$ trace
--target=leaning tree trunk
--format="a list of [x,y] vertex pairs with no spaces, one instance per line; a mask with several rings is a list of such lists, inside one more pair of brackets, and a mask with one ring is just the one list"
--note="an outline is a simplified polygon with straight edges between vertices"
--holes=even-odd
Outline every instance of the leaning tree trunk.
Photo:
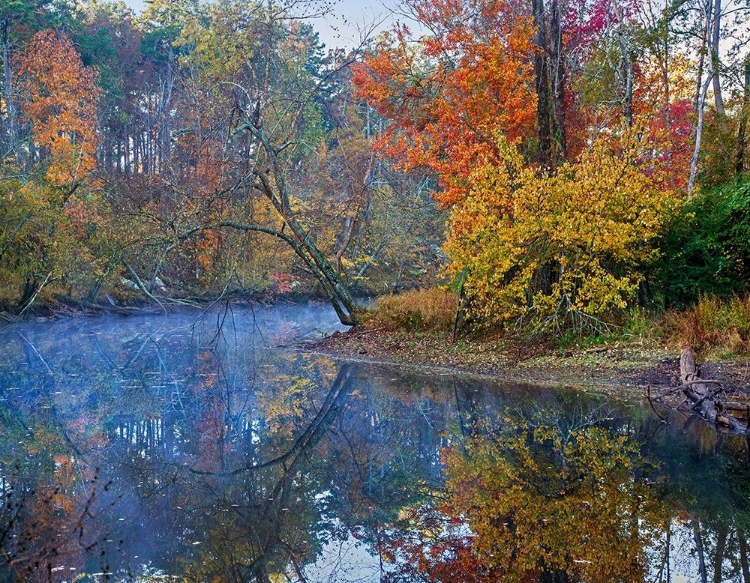
[[283,148],[274,147],[261,124],[258,105],[255,113],[245,118],[244,122],[236,131],[248,130],[258,145],[265,152],[267,165],[256,165],[252,172],[254,178],[253,187],[268,199],[284,223],[289,229],[289,233],[267,229],[251,229],[264,231],[287,242],[302,260],[309,271],[320,282],[327,294],[332,305],[343,325],[355,325],[355,301],[348,286],[341,275],[335,268],[332,260],[327,257],[315,243],[310,231],[301,224],[293,207],[285,176],[284,167],[278,155]]

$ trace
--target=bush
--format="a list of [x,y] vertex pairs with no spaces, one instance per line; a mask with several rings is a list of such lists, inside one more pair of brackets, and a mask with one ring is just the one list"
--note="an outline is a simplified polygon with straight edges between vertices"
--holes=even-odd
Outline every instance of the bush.
[[477,166],[470,177],[466,197],[453,205],[445,249],[450,257],[449,273],[468,272],[466,294],[469,301],[469,315],[489,325],[512,323],[535,333],[550,332],[559,336],[572,330],[577,334],[600,334],[622,313],[635,303],[645,270],[657,255],[654,243],[663,230],[665,219],[677,202],[675,193],[665,188],[663,165],[649,158],[657,146],[641,129],[623,127],[619,131],[603,134],[574,161],[567,161],[551,172],[542,173],[526,164],[518,148],[499,135],[497,143],[500,159]]
[[673,219],[660,245],[662,257],[657,269],[657,287],[663,304],[667,307],[682,308],[695,303],[700,296],[717,295],[724,298],[745,292],[750,274],[750,182],[743,182],[702,193],[689,201]]
[[743,298],[735,296],[723,301],[715,296],[701,296],[694,306],[679,312],[668,312],[665,322],[672,339],[681,345],[689,345],[704,353],[718,350],[725,353],[740,354],[747,353],[750,349],[750,295]]
[[402,294],[382,297],[377,300],[376,307],[371,313],[368,320],[372,325],[381,326],[390,329],[423,330],[451,330],[455,319],[458,303],[455,293],[434,288],[414,290]]

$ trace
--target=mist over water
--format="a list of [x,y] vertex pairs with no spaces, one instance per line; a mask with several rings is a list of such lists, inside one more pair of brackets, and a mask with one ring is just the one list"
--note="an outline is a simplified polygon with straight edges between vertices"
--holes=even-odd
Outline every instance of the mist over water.
[[0,513],[0,581],[279,581],[495,581],[502,580],[635,581],[700,580],[743,581],[750,514],[747,441],[719,437],[697,422],[675,419],[665,426],[645,408],[614,403],[579,390],[490,383],[456,375],[426,375],[378,366],[344,364],[295,350],[295,342],[341,328],[328,307],[304,305],[267,308],[223,307],[202,315],[194,311],[135,317],[84,318],[13,325],[0,330],[0,489],[6,502]]

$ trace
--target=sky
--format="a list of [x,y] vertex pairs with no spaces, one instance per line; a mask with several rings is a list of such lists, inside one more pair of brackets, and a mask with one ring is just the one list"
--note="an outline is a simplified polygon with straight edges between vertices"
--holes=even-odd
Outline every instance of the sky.
[[[321,41],[329,48],[341,47],[350,48],[360,45],[361,31],[374,28],[376,33],[390,28],[397,18],[383,0],[331,0],[332,7],[325,16],[311,19],[314,29],[319,33]],[[137,12],[142,11],[145,4],[144,0],[125,0],[126,4]],[[298,4],[304,4],[307,0],[303,0]]]

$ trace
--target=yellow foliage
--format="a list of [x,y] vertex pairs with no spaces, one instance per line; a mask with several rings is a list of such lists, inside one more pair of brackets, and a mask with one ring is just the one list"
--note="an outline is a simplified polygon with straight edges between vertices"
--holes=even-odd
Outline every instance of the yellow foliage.
[[647,545],[668,521],[656,491],[635,477],[644,469],[637,459],[638,447],[630,436],[594,426],[585,426],[569,431],[562,429],[558,419],[533,419],[534,428],[524,420],[513,421],[498,436],[473,438],[464,447],[445,450],[448,495],[442,507],[448,516],[459,516],[468,522],[473,533],[472,552],[481,565],[498,569],[504,582],[542,580],[541,574],[567,573],[574,581],[643,581]]
[[649,140],[638,128],[622,128],[618,133],[603,135],[574,162],[567,162],[552,172],[542,173],[523,165],[523,159],[515,147],[499,135],[498,147],[502,154],[501,162],[480,164],[470,178],[468,196],[454,207],[445,248],[451,259],[449,268],[453,275],[468,270],[467,289],[473,314],[491,323],[514,319],[543,329],[595,320],[627,306],[634,298],[642,278],[641,268],[657,253],[650,243],[662,228],[666,214],[676,200],[674,193],[664,190],[659,163],[651,157]]
[[385,296],[378,299],[376,308],[371,315],[371,323],[388,328],[420,329],[427,330],[449,330],[452,326],[455,319],[458,305],[456,294],[434,288],[420,290],[414,290],[398,295]]

